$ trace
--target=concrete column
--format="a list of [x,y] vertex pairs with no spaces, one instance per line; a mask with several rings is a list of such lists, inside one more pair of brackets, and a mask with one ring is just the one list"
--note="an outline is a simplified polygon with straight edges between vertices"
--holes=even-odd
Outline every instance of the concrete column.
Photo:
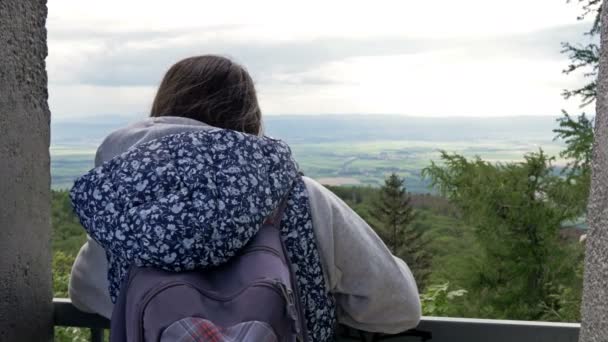
[[601,50],[598,80],[598,93],[596,105],[595,138],[593,149],[591,190],[588,208],[588,221],[590,228],[586,241],[586,248],[585,269],[581,332],[579,341],[584,342],[608,341],[608,24],[608,11],[604,10],[602,14]]
[[50,192],[49,127],[50,115],[47,103],[47,79],[45,64],[47,53],[45,24],[47,15],[46,0],[0,0],[0,342],[35,342],[52,340],[52,287],[50,241]]

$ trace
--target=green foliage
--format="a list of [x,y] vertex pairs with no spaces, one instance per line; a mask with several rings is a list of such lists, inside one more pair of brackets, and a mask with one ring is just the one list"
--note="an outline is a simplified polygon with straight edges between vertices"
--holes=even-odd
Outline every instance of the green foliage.
[[[75,258],[74,255],[67,254],[63,251],[59,250],[54,252],[52,265],[53,267],[53,285],[54,297],[63,298],[68,298],[68,287],[71,268]],[[90,341],[90,333],[87,329],[83,329],[71,327],[63,327],[59,328],[55,328],[55,341],[62,342],[76,341],[77,342],[86,342]]]
[[[456,207],[451,204],[444,198],[429,194],[408,194],[411,206],[415,209],[416,214],[410,224],[412,230],[423,233],[426,244],[424,253],[429,255],[430,262],[427,268],[429,280],[424,283],[443,283],[447,279],[451,279],[458,283],[460,278],[465,276],[463,272],[454,272],[454,270],[467,269],[470,265],[470,259],[475,259],[479,249],[476,245],[470,229],[462,225]],[[377,228],[380,224],[372,214],[378,199],[381,195],[380,188],[353,186],[332,186],[327,187],[343,200],[373,227]],[[424,290],[424,284],[420,285],[420,291]]]
[[86,234],[79,222],[73,211],[69,197],[68,191],[52,191],[51,212],[51,217],[53,229],[52,242],[52,247],[54,251],[62,251],[69,255],[76,255],[86,240]]
[[404,179],[393,173],[385,181],[385,185],[381,188],[379,198],[374,204],[374,210],[372,214],[379,223],[378,231],[381,236],[393,253],[397,252],[400,246],[404,244],[406,238],[406,230],[414,218],[414,213],[410,203],[410,199],[406,191],[404,184]]
[[577,96],[581,98],[581,106],[587,106],[595,100],[597,93],[597,80],[596,82],[599,64],[599,45],[592,43],[585,46],[576,46],[569,43],[562,43],[562,52],[567,53],[572,62],[568,66],[563,72],[567,74],[583,69],[589,69],[584,74],[585,77],[593,79],[577,89],[565,90],[561,94],[567,99]]
[[562,246],[557,252],[561,254],[556,258],[551,266],[560,275],[545,284],[545,289],[547,296],[544,301],[539,304],[539,307],[542,312],[541,320],[554,321],[580,322],[581,318],[581,302],[583,287],[584,253],[584,247],[578,243],[571,243]]
[[71,255],[69,255],[62,251],[55,251],[53,255],[52,267],[53,269],[53,292],[55,297],[66,298],[68,297],[68,286],[71,268],[74,261],[75,257]]
[[[86,235],[73,212],[67,191],[52,191],[51,213],[51,217],[53,232],[52,237],[53,259],[52,265],[53,269],[53,289],[54,297],[63,298],[68,298],[68,287],[71,268],[79,249],[86,240]],[[88,329],[83,329],[71,327],[55,328],[55,341],[62,342],[69,342],[71,341],[82,342],[90,341],[90,333]]]
[[[597,76],[599,65],[599,55],[600,51],[598,43],[591,43],[583,46],[579,45],[574,45],[565,41],[562,45],[562,53],[567,54],[571,61],[567,68],[563,71],[566,75],[576,71],[584,71],[583,75],[591,80],[580,87],[570,90],[564,90],[562,94],[566,99],[573,97],[581,97],[581,106],[585,106],[593,102],[597,95]],[[602,7],[602,0],[578,0],[578,3],[582,4],[583,12],[577,19],[581,20],[590,15],[594,15],[594,21],[591,29],[585,34],[592,37],[600,33],[601,26],[600,15]]]
[[582,173],[586,171],[590,168],[592,153],[593,137],[594,131],[593,122],[583,113],[575,119],[570,116],[566,111],[563,111],[563,116],[557,120],[560,126],[552,131],[556,134],[555,140],[560,139],[564,140],[566,147],[560,154],[560,156],[569,160],[568,171],[572,174]]
[[[571,183],[575,184],[573,204],[581,213],[585,212],[590,185],[590,165],[594,135],[593,121],[583,113],[574,119],[566,111],[562,111],[563,116],[558,119],[559,128],[554,130],[556,140],[561,138],[566,143],[566,147],[559,155],[569,160],[568,167],[565,171]],[[584,71],[584,76],[591,80],[579,88],[564,91],[563,94],[566,99],[577,96],[581,98],[581,108],[596,100],[597,92],[597,76],[599,65],[599,56],[600,52],[599,43],[591,43],[584,46],[576,46],[565,41],[562,52],[568,54],[571,63],[563,72],[567,74],[577,71]],[[586,35],[592,37],[597,36],[601,30],[601,23],[600,16],[603,6],[603,0],[576,0],[582,7],[583,13],[578,17],[579,21],[591,15],[595,17],[593,23]]]
[[[558,120],[559,128],[555,129],[556,139],[563,139],[567,147],[559,153],[561,157],[566,158],[569,162],[564,172],[566,176],[568,186],[560,188],[563,194],[568,193],[570,205],[573,211],[584,214],[586,210],[590,187],[592,150],[594,137],[594,130],[593,121],[583,113],[576,118],[572,118],[566,111],[562,111],[563,116]],[[564,321],[580,321],[580,308],[582,293],[584,249],[578,245],[574,245],[567,249],[562,249],[564,260],[572,260],[576,266],[574,270],[568,268],[567,275],[561,278],[561,282],[548,281],[544,286],[546,297],[539,305],[542,312],[541,319]],[[563,53],[567,53],[572,63],[563,72],[567,74],[577,71],[584,71],[584,77],[592,79],[579,88],[571,90],[566,90],[562,93],[566,99],[576,96],[581,97],[581,108],[593,102],[597,96],[597,77],[599,66],[600,47],[598,43],[591,43],[584,46],[575,46],[569,43],[563,43]],[[603,0],[577,0],[582,5],[583,13],[578,17],[579,21],[590,15],[594,16],[594,21],[586,35],[592,37],[598,36],[601,31],[601,12],[603,8]],[[552,266],[558,269],[560,265],[556,264]]]
[[[433,185],[458,208],[463,220],[456,228],[442,230],[442,234],[431,237],[435,243],[445,245],[462,243],[464,239],[468,239],[463,247],[468,253],[451,250],[442,257],[435,257],[431,279],[434,284],[447,279],[468,289],[471,293],[461,305],[450,306],[450,314],[479,317],[499,318],[539,319],[565,321],[579,321],[582,287],[583,249],[580,245],[558,240],[557,233],[562,222],[585,213],[590,184],[590,167],[594,130],[592,121],[583,114],[573,119],[566,111],[558,121],[555,140],[564,140],[566,147],[559,155],[569,161],[561,178],[551,166],[551,159],[542,152],[526,155],[524,163],[492,164],[477,158],[468,161],[464,155],[441,153],[441,165],[434,163],[422,173],[431,179]],[[596,97],[596,79],[599,62],[599,45],[593,42],[583,46],[563,42],[563,51],[572,61],[563,73],[582,72],[590,80],[579,88],[563,91],[564,98],[581,97],[581,107],[592,103]],[[580,19],[592,14],[595,20],[587,35],[593,37],[600,33],[602,0],[578,0],[584,9]]]
[[555,140],[560,139],[565,142],[566,148],[560,152],[560,156],[570,161],[564,171],[564,173],[571,184],[572,196],[571,204],[582,214],[586,211],[587,201],[589,195],[591,174],[591,163],[594,134],[593,122],[583,113],[576,118],[571,117],[566,111],[563,111],[563,116],[558,121],[559,127],[553,131],[556,135]]
[[576,213],[569,207],[570,201],[567,190],[568,182],[555,175],[551,166],[552,158],[547,157],[542,151],[525,155],[525,161],[520,163],[492,164],[477,158],[469,160],[460,155],[442,152],[442,166],[434,162],[422,172],[462,213],[464,222],[472,227],[475,238],[481,247],[481,255],[470,266],[476,270],[467,272],[469,280],[465,287],[475,295],[477,315],[499,318],[538,319],[541,314],[537,303],[545,301],[548,295],[544,285],[559,276],[552,266],[560,251],[557,238],[558,229],[563,221],[574,217]]
[[372,209],[369,213],[374,219],[373,224],[376,231],[387,245],[393,254],[403,259],[412,271],[419,287],[423,288],[430,271],[431,256],[427,251],[428,240],[424,236],[424,232],[419,225],[413,225],[412,223],[416,216],[411,204],[411,199],[406,190],[403,179],[393,172],[385,181],[385,185],[380,189],[378,198],[372,204]]
[[568,287],[560,284],[556,285],[551,283],[546,284],[548,296],[545,301],[540,303],[540,308],[543,313],[540,320],[549,321],[559,321],[576,322],[580,321],[580,299],[582,294],[579,290],[579,288]]
[[451,309],[457,304],[456,301],[467,294],[467,291],[463,289],[454,290],[450,290],[450,283],[447,282],[442,284],[428,286],[425,292],[421,294],[420,298],[421,300],[423,315],[434,316],[444,316],[449,315]]
[[580,312],[581,310],[581,295],[582,297],[581,287],[567,287],[563,285],[559,285],[555,286],[551,286],[548,298],[548,303],[541,303],[541,308],[543,311],[542,320],[551,321],[580,322],[581,318]]
[[58,327],[60,328],[55,328],[54,341],[59,342],[87,342],[91,341],[90,333],[88,329],[84,329],[73,327]]

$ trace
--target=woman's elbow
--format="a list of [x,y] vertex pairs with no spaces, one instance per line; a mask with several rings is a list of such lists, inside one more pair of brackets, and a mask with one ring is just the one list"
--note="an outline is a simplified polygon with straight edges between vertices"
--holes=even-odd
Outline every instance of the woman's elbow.
[[406,319],[404,323],[407,327],[407,329],[411,329],[416,327],[419,323],[421,319],[422,315],[421,303],[418,297],[417,297],[409,302],[406,309],[407,310]]
[[394,325],[394,330],[387,333],[397,333],[405,331],[416,327],[419,323],[422,315],[421,304],[419,299],[416,295],[416,297],[411,297],[401,303],[395,310],[395,317],[399,319],[397,321]]
[[394,307],[395,313],[395,317],[399,317],[399,321],[402,331],[414,328],[418,325],[421,319],[422,313],[421,303],[418,290],[415,282],[410,272],[406,272],[407,274],[405,278],[400,282],[399,286],[400,300],[395,300],[396,307]]

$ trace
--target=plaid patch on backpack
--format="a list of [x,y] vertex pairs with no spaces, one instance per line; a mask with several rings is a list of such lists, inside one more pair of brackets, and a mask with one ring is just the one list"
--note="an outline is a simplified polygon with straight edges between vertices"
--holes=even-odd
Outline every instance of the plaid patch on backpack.
[[268,324],[256,321],[245,322],[226,328],[217,327],[214,323],[208,320],[194,317],[189,317],[176,322],[167,328],[162,334],[160,342],[277,342],[277,338]]

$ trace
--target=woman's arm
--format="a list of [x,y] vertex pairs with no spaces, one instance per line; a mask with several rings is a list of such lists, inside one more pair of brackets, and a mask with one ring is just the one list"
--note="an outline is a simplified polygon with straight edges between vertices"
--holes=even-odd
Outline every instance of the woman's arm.
[[419,322],[421,315],[421,307],[416,283],[408,267],[401,259],[394,257],[382,241],[366,222],[362,219],[340,199],[330,191],[312,179],[304,177],[310,199],[314,228],[326,278],[330,291],[336,296],[339,322],[358,329],[372,332],[395,333],[415,327]]

